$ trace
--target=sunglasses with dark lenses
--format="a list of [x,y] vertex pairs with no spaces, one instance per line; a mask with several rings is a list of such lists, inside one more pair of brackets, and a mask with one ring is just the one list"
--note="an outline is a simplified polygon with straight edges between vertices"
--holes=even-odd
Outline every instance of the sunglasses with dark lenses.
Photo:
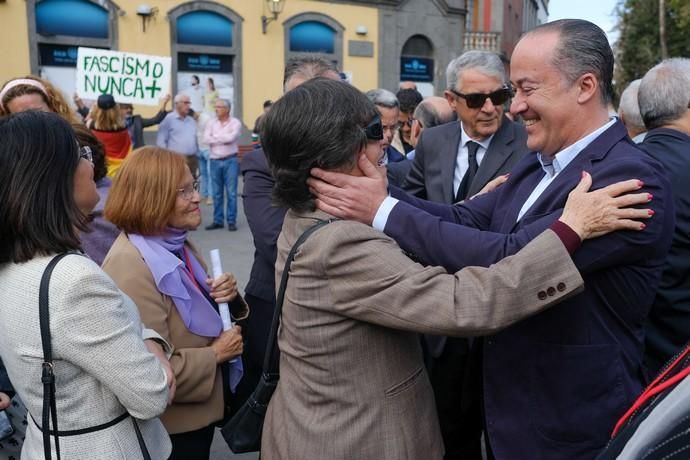
[[374,117],[364,129],[365,134],[368,140],[382,140],[384,136],[383,135],[383,126],[380,117],[377,113]]
[[480,93],[463,94],[453,89],[448,90],[458,97],[465,99],[468,108],[476,109],[480,108],[484,105],[487,98],[491,100],[492,104],[496,106],[501,105],[508,101],[513,95],[511,88],[505,87],[488,94]]

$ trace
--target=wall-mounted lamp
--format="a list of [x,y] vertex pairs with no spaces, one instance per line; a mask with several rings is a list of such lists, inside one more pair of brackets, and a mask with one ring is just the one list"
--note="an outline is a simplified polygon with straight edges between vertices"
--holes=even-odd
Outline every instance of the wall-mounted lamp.
[[357,35],[367,35],[368,31],[367,27],[363,25],[360,25],[356,27],[355,31]]
[[146,4],[142,4],[137,7],[136,14],[142,18],[143,31],[145,34],[146,26],[147,22],[157,15],[158,9],[157,7],[152,7]]
[[277,20],[280,13],[282,13],[285,4],[285,0],[265,0],[265,3],[268,10],[272,15],[272,17],[268,17],[264,15],[261,17],[262,25],[262,31],[265,35],[267,30],[267,25],[271,22]]

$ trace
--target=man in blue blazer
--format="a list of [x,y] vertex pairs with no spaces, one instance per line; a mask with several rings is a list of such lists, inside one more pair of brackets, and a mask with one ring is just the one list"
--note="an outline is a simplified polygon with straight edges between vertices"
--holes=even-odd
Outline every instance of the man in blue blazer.
[[[516,46],[511,63],[511,80],[516,90],[510,112],[525,119],[529,149],[537,153],[526,156],[513,168],[509,180],[498,190],[456,206],[426,202],[396,190],[386,198],[385,181],[377,171],[368,170],[368,176],[350,179],[316,170],[310,184],[317,193],[317,205],[327,213],[371,223],[393,237],[403,249],[428,264],[441,265],[452,271],[468,265],[487,266],[517,251],[560,216],[568,194],[587,170],[592,175],[596,189],[631,177],[643,181],[654,212],[644,231],[621,231],[584,244],[574,259],[585,280],[585,291],[550,310],[483,339],[483,403],[488,457],[503,460],[556,460],[593,458],[605,445],[617,420],[643,388],[643,325],[656,291],[674,225],[674,212],[669,183],[660,165],[637,149],[618,120],[609,118],[606,106],[612,94],[613,55],[604,32],[592,23],[580,20],[562,20],[542,25],[525,35]],[[554,295],[561,285],[538,293],[539,299]]]

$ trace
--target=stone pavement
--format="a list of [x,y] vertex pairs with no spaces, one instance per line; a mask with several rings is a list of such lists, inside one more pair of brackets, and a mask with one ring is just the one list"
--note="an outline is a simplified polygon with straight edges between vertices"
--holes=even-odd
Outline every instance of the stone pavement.
[[[241,195],[242,181],[240,180],[238,195],[238,214],[237,223],[238,231],[230,232],[226,229],[219,229],[207,232],[204,227],[212,222],[212,207],[201,202],[202,216],[202,223],[197,231],[192,232],[191,239],[197,246],[207,263],[210,263],[209,251],[216,248],[220,249],[223,268],[225,272],[233,273],[237,279],[240,292],[244,294],[244,288],[248,281],[253,258],[254,248],[252,238],[244,216]],[[235,455],[230,451],[217,430],[212,449],[211,460],[258,460],[258,454],[252,454]]]

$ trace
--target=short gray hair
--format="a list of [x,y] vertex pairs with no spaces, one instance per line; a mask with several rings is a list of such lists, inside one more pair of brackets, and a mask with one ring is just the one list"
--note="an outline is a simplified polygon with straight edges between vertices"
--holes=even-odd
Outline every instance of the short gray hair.
[[640,110],[646,129],[654,129],[662,126],[681,117],[688,108],[690,100],[690,58],[673,58],[665,60],[647,72],[641,81],[638,96]]
[[430,99],[425,99],[417,106],[413,114],[413,118],[419,121],[424,129],[429,128],[448,123],[455,120],[457,116],[455,112],[449,109],[448,111],[443,113],[439,112]]
[[231,107],[231,103],[228,99],[222,98],[218,98],[217,97],[216,102],[222,102],[229,110]]
[[391,109],[395,108],[399,108],[399,102],[397,98],[394,93],[385,89],[380,88],[378,89],[373,89],[367,92],[366,95],[373,104],[382,107]]
[[452,60],[449,64],[446,71],[446,79],[447,89],[456,89],[462,73],[464,71],[472,69],[476,70],[481,73],[499,79],[503,84],[507,84],[507,79],[504,65],[499,55],[495,53],[484,51],[467,51],[460,56]]
[[183,93],[179,93],[175,95],[174,99],[174,103],[178,103],[181,102],[182,99],[185,98],[189,99],[189,95]]
[[630,83],[621,94],[618,113],[624,120],[625,125],[635,129],[645,130],[645,125],[642,118],[638,101],[638,93],[641,81],[641,79],[637,79]]

